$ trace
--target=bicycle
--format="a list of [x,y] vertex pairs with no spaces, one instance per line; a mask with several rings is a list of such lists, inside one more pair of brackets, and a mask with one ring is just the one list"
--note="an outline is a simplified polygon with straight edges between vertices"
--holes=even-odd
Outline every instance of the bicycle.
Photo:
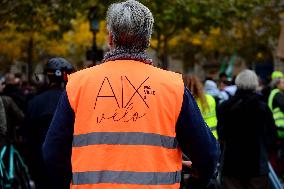
[[28,169],[23,160],[20,154],[12,144],[9,144],[4,146],[1,150],[0,155],[0,189],[34,189],[34,185],[32,181],[28,172]]

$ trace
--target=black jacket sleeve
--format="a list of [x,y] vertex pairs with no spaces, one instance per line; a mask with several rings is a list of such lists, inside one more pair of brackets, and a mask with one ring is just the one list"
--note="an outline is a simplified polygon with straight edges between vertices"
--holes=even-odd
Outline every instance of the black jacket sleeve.
[[65,189],[70,188],[70,184],[72,175],[71,164],[71,156],[73,135],[74,125],[74,113],[69,103],[66,91],[64,91],[59,102],[54,116],[47,134],[43,147],[43,157],[48,168],[50,172],[50,174],[53,184],[53,189]]
[[187,88],[185,88],[183,99],[183,102],[180,114],[177,122],[176,129],[178,143],[182,151],[192,162],[192,167],[196,172],[198,176],[198,188],[205,188],[208,183],[214,174],[215,173],[220,154],[219,145],[212,133],[204,121],[201,114],[199,109],[193,97]]

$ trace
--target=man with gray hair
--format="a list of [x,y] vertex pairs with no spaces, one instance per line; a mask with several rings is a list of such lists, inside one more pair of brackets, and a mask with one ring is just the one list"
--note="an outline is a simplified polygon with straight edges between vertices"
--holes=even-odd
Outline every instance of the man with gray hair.
[[148,8],[134,0],[129,0],[121,3],[112,4],[109,8],[107,14],[107,26],[109,33],[110,52],[106,54],[101,64],[75,73],[70,75],[66,89],[62,96],[47,135],[43,148],[44,158],[52,174],[55,188],[69,188],[72,179],[71,188],[97,188],[101,189],[118,188],[136,189],[143,188],[167,188],[178,189],[181,181],[182,157],[182,152],[188,156],[192,162],[192,167],[198,175],[197,186],[204,189],[214,173],[218,159],[219,151],[218,145],[210,130],[206,125],[190,92],[185,88],[180,74],[167,71],[152,66],[152,61],[145,52],[149,45],[154,21],[152,14]]
[[268,165],[268,151],[272,148],[275,143],[276,130],[272,114],[266,103],[262,102],[259,95],[255,93],[258,86],[258,78],[254,71],[248,70],[244,70],[238,74],[235,82],[237,87],[236,93],[233,97],[221,104],[217,112],[217,120],[218,118],[217,129],[219,139],[223,149],[222,168],[221,172],[223,176],[224,189],[240,189],[244,188],[259,189],[269,189],[268,178],[268,174],[269,170]]

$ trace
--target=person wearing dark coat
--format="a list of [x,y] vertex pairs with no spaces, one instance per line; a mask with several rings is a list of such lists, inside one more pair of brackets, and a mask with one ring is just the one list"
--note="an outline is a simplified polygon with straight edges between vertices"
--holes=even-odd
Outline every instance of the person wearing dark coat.
[[[204,189],[214,175],[219,155],[219,145],[204,121],[196,103],[189,90],[184,86],[181,76],[154,67],[146,52],[151,36],[154,19],[152,13],[147,7],[135,0],[128,0],[120,3],[114,3],[108,8],[107,19],[109,34],[109,44],[111,49],[104,57],[102,64],[80,71],[70,76],[67,86],[67,90],[62,94],[43,146],[43,157],[53,178],[53,189],[86,188],[99,189],[128,188],[167,188],[178,189],[180,185],[182,160],[179,152],[183,152],[192,162],[192,167],[195,171],[197,181],[193,184],[199,188]],[[137,101],[135,94],[138,90],[134,93],[135,97],[128,96],[131,104],[113,106],[108,103],[102,103],[98,106],[104,109],[100,120],[93,119],[101,111],[94,108],[96,97],[91,94],[98,93],[100,98],[110,97],[105,92],[104,97],[99,94],[105,87],[99,87],[101,78],[107,82],[113,94],[113,88],[118,87],[119,83],[124,77],[131,85],[127,85],[122,80],[121,100],[131,94],[133,85],[127,77],[131,77],[132,81],[137,84],[139,78],[150,77],[149,85],[147,79],[140,85],[144,90],[145,94],[149,93],[145,90],[151,89],[150,83],[157,87],[153,93],[161,95],[150,98],[152,106],[145,109],[144,105]],[[88,142],[79,146],[74,145],[77,137],[81,135]],[[108,113],[114,108],[121,113],[122,117],[118,118],[117,112],[112,118],[107,118]],[[133,118],[129,119],[128,105],[132,106],[130,111],[135,111]],[[78,99],[78,111],[74,109],[73,102],[74,97]],[[173,138],[177,145],[172,148],[167,148]],[[81,134],[77,133],[78,128],[87,130]],[[117,81],[114,85],[110,83],[108,77]],[[76,154],[87,159],[76,159]],[[79,84],[74,85],[74,75]],[[164,130],[172,134],[165,136]],[[83,108],[87,113],[80,114]],[[79,126],[77,120],[83,120]],[[88,108],[83,107],[83,101]],[[174,112],[177,107],[176,118]],[[70,93],[71,89],[76,93]],[[98,141],[96,144],[90,141]],[[146,113],[142,116],[141,111]],[[108,67],[109,63],[114,64]],[[75,168],[82,167],[80,170]]]
[[5,76],[5,84],[6,84],[4,89],[3,90],[3,95],[11,97],[18,107],[25,113],[27,104],[26,96],[21,89],[20,82],[19,84],[19,79],[16,79],[15,75],[11,73],[7,73]]
[[3,95],[2,92],[4,90],[5,86],[5,81],[4,77],[0,76],[0,150],[5,145],[9,143],[17,141],[16,140],[16,127],[21,125],[22,122],[24,118],[24,114],[16,104],[11,97]]
[[48,88],[47,90],[39,94],[29,101],[26,115],[24,128],[25,138],[27,150],[28,162],[32,178],[35,182],[36,188],[39,189],[48,189],[52,188],[50,185],[50,177],[47,172],[47,169],[43,161],[42,152],[41,148],[46,136],[49,126],[51,122],[61,95],[64,90],[66,82],[66,74],[72,73],[73,69],[71,64],[66,60],[60,57],[56,57],[50,59],[45,66],[45,70],[44,72],[46,76]]
[[258,79],[256,73],[250,70],[244,70],[237,76],[236,80],[237,90],[235,95],[227,101],[220,105],[220,107],[217,111],[217,117],[218,121],[217,126],[217,130],[220,141],[222,145],[222,150],[221,173],[223,180],[224,189],[241,189],[245,188],[256,189],[265,189],[269,188],[268,179],[268,174],[269,170],[268,165],[268,151],[274,146],[276,138],[276,128],[272,114],[272,113],[266,103],[262,101],[260,97],[256,93],[256,89],[258,85]]

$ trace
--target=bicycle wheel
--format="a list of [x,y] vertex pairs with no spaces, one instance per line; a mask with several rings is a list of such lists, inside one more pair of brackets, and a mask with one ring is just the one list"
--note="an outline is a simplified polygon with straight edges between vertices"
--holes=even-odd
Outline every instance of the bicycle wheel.
[[0,178],[2,177],[0,184],[1,188],[0,189],[34,189],[28,171],[28,169],[24,163],[24,162],[19,153],[14,147],[13,145],[8,145],[10,146],[5,146],[2,150],[0,156]]
[[14,166],[14,173],[13,184],[15,188],[16,189],[33,189],[32,183],[29,175],[27,166],[24,164],[23,160],[18,151],[14,148],[13,149],[13,159],[14,161],[12,166]]

